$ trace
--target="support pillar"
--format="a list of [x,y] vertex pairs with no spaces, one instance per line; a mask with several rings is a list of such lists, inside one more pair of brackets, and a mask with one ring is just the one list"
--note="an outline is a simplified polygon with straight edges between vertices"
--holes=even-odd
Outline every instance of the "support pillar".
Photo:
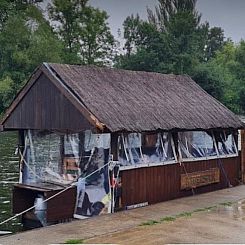
[[240,131],[241,133],[241,167],[242,181],[245,185],[245,131],[244,129]]

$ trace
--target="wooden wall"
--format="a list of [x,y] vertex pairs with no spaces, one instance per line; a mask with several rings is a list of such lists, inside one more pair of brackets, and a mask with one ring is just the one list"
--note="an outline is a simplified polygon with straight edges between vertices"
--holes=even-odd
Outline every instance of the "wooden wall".
[[[47,217],[47,222],[56,222],[63,219],[73,218],[76,202],[76,188],[74,187],[67,190],[56,197],[52,199],[47,202],[47,211],[46,209],[47,214],[46,219]],[[16,214],[22,212],[27,209],[33,206],[36,198],[37,198],[39,193],[46,199],[62,190],[55,190],[51,191],[47,189],[37,188],[20,184],[16,184],[13,188],[13,213]],[[30,212],[34,212],[34,209],[31,211]]]
[[245,131],[244,129],[240,131],[241,137],[241,154],[240,152],[241,156],[241,173],[242,181],[245,185]]
[[[148,167],[122,171],[122,207],[139,203],[147,202],[150,204],[185,196],[192,195],[192,190],[180,190],[180,175],[185,174],[184,165],[188,173],[207,170],[211,168],[219,167],[217,158],[213,160],[186,162],[181,166],[178,164],[171,164],[163,166]],[[240,159],[238,156],[231,158],[223,158],[221,161],[230,182],[234,186],[239,183]],[[221,169],[220,170],[220,182],[216,184],[212,184],[196,188],[194,190],[196,194],[212,191],[228,187],[227,181]]]
[[71,103],[43,73],[30,89],[28,93],[27,93],[4,123],[4,127],[7,129],[46,129],[50,130],[54,129],[71,130],[73,131],[78,130],[83,130],[92,128],[92,126]]

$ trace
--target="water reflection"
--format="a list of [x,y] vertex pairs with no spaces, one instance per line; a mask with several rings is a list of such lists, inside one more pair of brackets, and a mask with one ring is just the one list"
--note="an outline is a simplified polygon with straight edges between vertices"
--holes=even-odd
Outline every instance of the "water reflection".
[[229,210],[233,213],[233,217],[236,219],[243,220],[245,220],[245,202],[244,200],[240,200],[242,201],[238,201],[235,205],[232,206],[232,210]]
[[[19,178],[18,169],[18,157],[14,155],[15,150],[17,143],[17,134],[12,132],[8,132],[6,133],[0,133],[0,222],[12,216],[12,188],[13,184],[17,183]],[[6,224],[2,225],[0,228],[0,230],[9,230],[13,232],[20,231],[22,227],[19,219],[15,219]]]
[[226,202],[228,203],[222,203],[216,210],[216,211],[221,217],[223,216],[227,216],[231,218],[231,219],[240,220],[245,220],[245,200],[241,200],[235,203]]

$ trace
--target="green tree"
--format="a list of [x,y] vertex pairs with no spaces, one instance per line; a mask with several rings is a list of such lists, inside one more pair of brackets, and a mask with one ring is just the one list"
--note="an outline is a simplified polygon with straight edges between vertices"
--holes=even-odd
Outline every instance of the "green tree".
[[5,109],[9,104],[11,100],[12,99],[14,94],[13,89],[14,83],[12,79],[8,77],[6,77],[1,79],[0,80],[0,112],[3,112]]
[[195,68],[192,76],[193,80],[197,82],[204,90],[217,99],[221,101],[225,100],[224,99],[223,97],[224,95],[224,86],[223,77],[220,71],[215,67],[208,63],[203,63],[195,67]]
[[137,53],[134,53],[130,55],[130,57],[122,55],[118,57],[117,57],[115,66],[119,68],[127,69],[128,70],[147,71],[151,72],[152,71],[157,71],[157,68],[159,64],[159,62],[157,54],[153,51],[147,51],[146,49],[142,48],[142,49],[137,51]]
[[244,73],[245,71],[243,61],[243,55],[245,55],[245,48],[243,52],[243,41],[236,45],[232,42],[228,40],[221,49],[216,52],[214,57],[210,59],[207,63],[213,69],[215,69],[219,72],[217,72],[222,79],[223,87],[223,97],[221,101],[229,108],[236,113],[244,113],[245,111],[243,106],[244,92],[244,88],[245,80]]
[[245,41],[243,40],[235,47],[234,56],[234,64],[230,66],[231,71],[233,71],[237,79],[245,81]]
[[86,7],[84,15],[80,18],[82,25],[83,23],[83,28],[80,29],[79,34],[80,48],[79,52],[83,63],[85,64],[110,65],[114,57],[115,46],[116,44],[115,40],[111,32],[107,22],[108,16],[106,12],[90,7]]
[[124,34],[123,36],[126,41],[125,42],[124,48],[126,51],[126,55],[128,56],[132,55],[131,54],[134,50],[136,46],[139,42],[140,37],[139,36],[139,29],[142,23],[142,19],[141,21],[140,18],[138,14],[137,14],[135,18],[134,15],[128,16],[123,23],[124,30]]
[[107,22],[108,16],[106,12],[92,7],[87,4],[89,0],[54,0],[52,4],[49,7],[49,14],[52,21],[58,22],[56,30],[60,38],[64,41],[65,49],[71,53],[73,57],[76,55],[76,59],[71,59],[69,55],[66,60],[70,63],[95,64],[108,64],[112,59],[115,46],[115,40],[111,33]]
[[3,27],[9,16],[9,14],[13,7],[13,3],[9,2],[11,1],[5,0],[1,0],[0,3],[0,31],[1,31]]
[[245,88],[244,83],[243,85],[239,91],[238,94],[239,98],[239,102],[240,110],[239,112],[242,114],[245,114]]
[[216,52],[220,50],[224,45],[226,42],[225,43],[224,31],[222,28],[218,27],[212,27],[214,28],[209,28],[208,33],[207,41],[205,49],[206,53],[206,55],[205,59],[208,60],[214,57]]
[[[117,66],[128,69],[135,69],[155,71],[166,73],[187,74],[191,74],[195,66],[204,59],[205,42],[207,34],[207,24],[201,25],[200,22],[200,16],[195,10],[195,5],[196,1],[191,1],[187,0],[183,1],[169,0],[159,1],[159,5],[154,12],[148,9],[148,21],[143,21],[139,19],[139,16],[134,17],[134,16],[127,17],[124,23],[124,31],[126,56],[121,55],[117,60]],[[153,62],[147,62],[153,59]],[[137,61],[137,65],[133,63]],[[148,52],[149,57],[146,56]]]
[[[17,5],[8,13],[8,17],[5,21],[0,32],[0,79],[2,84],[6,82],[6,86],[2,85],[2,91],[6,90],[6,96],[4,96],[4,100],[9,101],[9,98],[12,98],[20,88],[36,67],[43,62],[62,62],[62,43],[54,33],[40,10],[35,4],[30,4],[29,1],[27,5]],[[0,114],[3,107],[6,107],[6,103],[1,103]],[[12,84],[8,83],[9,80],[13,81]],[[12,89],[6,89],[11,85]],[[21,4],[25,4],[24,0]]]
[[237,100],[235,101],[238,101],[239,109],[239,113],[241,113],[245,114],[245,41],[243,40],[235,47],[234,58],[234,62],[229,62],[229,67],[230,71],[237,81],[233,83],[233,90],[236,95]]
[[31,6],[25,12],[11,15],[6,22],[4,27],[0,35],[0,74],[9,76],[14,80],[16,89],[18,89],[20,85],[34,69],[37,66],[44,61],[55,62],[61,62],[61,45],[58,39],[54,34],[47,21],[42,17],[42,13],[35,6]]
[[169,23],[171,18],[176,14],[182,12],[187,12],[191,13],[198,22],[199,24],[201,17],[201,16],[196,10],[196,0],[158,0],[158,6],[155,7],[155,13],[152,9],[147,8],[149,22],[158,28],[160,31],[165,32],[168,24]]
[[88,1],[89,0],[83,0],[79,1],[73,0],[54,0],[48,7],[48,11],[50,19],[54,22],[53,26],[57,33],[64,43],[64,50],[66,54],[64,58],[66,63],[78,63],[79,61],[78,57],[79,45],[79,22],[80,15],[83,15],[84,8]]
[[196,0],[160,0],[154,10],[147,9],[148,13],[148,21],[141,20],[138,15],[127,17],[124,23],[125,53],[117,57],[115,66],[120,68],[135,70],[154,71],[164,73],[187,74],[191,76],[195,81],[210,94],[224,103],[233,111],[238,112],[242,110],[241,98],[244,96],[244,92],[241,88],[243,79],[245,73],[244,69],[245,65],[244,59],[245,55],[243,43],[237,49],[232,42],[225,40],[224,31],[218,27],[214,27],[210,28],[209,23],[201,23],[201,15],[196,9]]
[[199,18],[196,17],[196,15],[189,11],[184,12],[178,12],[172,16],[166,26],[166,31],[165,35],[171,56],[169,63],[172,64],[172,72],[178,74],[191,74],[195,66],[199,64],[203,57],[204,50],[205,44],[205,38],[207,30],[206,25],[199,25]]

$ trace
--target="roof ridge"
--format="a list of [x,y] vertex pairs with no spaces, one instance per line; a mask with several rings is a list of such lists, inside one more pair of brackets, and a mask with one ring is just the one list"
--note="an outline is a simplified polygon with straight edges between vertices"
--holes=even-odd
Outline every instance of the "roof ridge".
[[151,71],[133,70],[125,69],[113,67],[105,66],[98,66],[94,64],[73,64],[61,63],[57,63],[47,62],[49,63],[44,62],[43,64],[54,65],[62,66],[75,67],[91,67],[96,69],[103,70],[118,71],[131,73],[136,74],[140,73],[145,74],[157,74],[165,76],[182,77],[189,77],[188,75],[184,74],[179,74],[167,73],[163,73],[155,71]]

